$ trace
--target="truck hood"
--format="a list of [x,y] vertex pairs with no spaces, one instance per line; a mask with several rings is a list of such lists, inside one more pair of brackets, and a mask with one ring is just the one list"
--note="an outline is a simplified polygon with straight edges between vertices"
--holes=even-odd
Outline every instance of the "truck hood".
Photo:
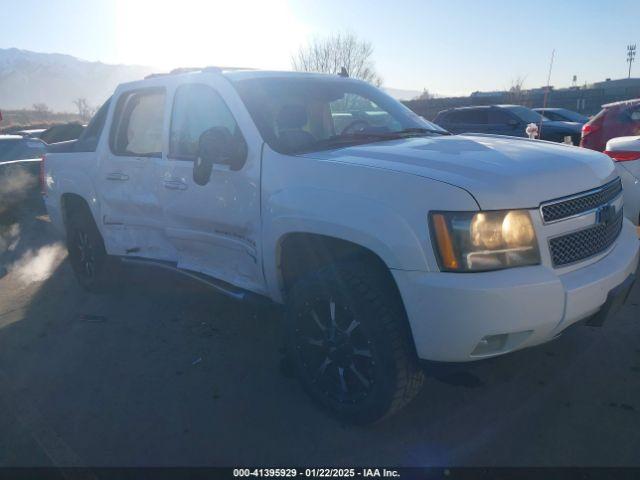
[[306,157],[365,166],[412,174],[447,183],[464,189],[472,195],[482,209],[536,208],[543,202],[598,187],[616,177],[614,164],[606,155],[587,149],[541,141],[493,135],[466,134],[462,135],[411,138],[381,142],[305,154]]

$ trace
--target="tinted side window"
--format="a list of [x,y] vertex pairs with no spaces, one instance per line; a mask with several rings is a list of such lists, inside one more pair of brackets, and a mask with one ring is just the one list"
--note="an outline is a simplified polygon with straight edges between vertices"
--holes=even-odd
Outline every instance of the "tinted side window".
[[487,109],[467,109],[450,112],[446,118],[446,123],[474,124],[485,124],[488,122],[487,113]]
[[477,124],[484,124],[488,123],[488,113],[486,109],[470,109],[458,112],[462,114],[461,118],[460,123]]
[[239,142],[244,142],[236,122],[232,114],[224,101],[214,89],[206,85],[200,84],[187,84],[178,88],[175,95],[171,120],[169,155],[174,158],[187,159],[191,160],[197,157],[199,140],[202,133],[212,128],[217,127],[226,129],[233,138]]
[[461,123],[462,113],[463,112],[457,111],[453,111],[446,114],[444,114],[443,118],[441,121],[444,123]]
[[98,142],[102,133],[111,101],[110,97],[99,109],[89,123],[86,129],[83,131],[76,144],[76,151],[80,151],[87,152],[96,150]]
[[165,90],[154,88],[125,93],[119,98],[111,130],[111,148],[114,154],[126,156],[160,156],[162,151],[162,136],[165,101]]
[[631,109],[628,111],[629,118],[632,120],[630,121],[636,122],[640,121],[640,107],[636,107]]
[[515,119],[511,115],[504,111],[499,109],[494,108],[489,110],[488,115],[488,123],[495,124],[500,124],[504,125],[509,124],[510,121]]

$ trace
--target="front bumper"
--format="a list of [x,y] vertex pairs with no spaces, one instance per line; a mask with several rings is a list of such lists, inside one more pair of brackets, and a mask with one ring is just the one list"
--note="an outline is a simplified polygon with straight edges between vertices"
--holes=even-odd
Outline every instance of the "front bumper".
[[[596,262],[560,275],[551,268],[544,266],[523,267],[492,272],[462,274],[458,273],[408,271],[392,270],[406,309],[419,359],[446,362],[465,362],[498,355],[545,342],[554,338],[565,328],[598,312],[605,303],[610,291],[625,281],[637,268],[639,257],[639,243],[634,226],[627,220],[611,252]],[[493,350],[478,348],[483,339],[499,336],[498,348]]]

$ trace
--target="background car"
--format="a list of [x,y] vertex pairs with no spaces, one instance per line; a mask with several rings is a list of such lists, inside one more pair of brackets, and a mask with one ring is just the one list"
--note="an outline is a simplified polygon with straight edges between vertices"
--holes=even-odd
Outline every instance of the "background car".
[[41,158],[48,151],[45,143],[38,139],[14,135],[0,135],[0,216],[17,204],[24,202],[41,202],[38,186],[39,171]]
[[640,99],[612,103],[603,105],[601,111],[582,127],[582,135],[580,146],[603,152],[608,141],[614,138],[628,136],[640,135]]
[[570,136],[576,146],[580,139],[581,124],[575,123],[550,121],[538,113],[526,107],[515,105],[494,105],[490,106],[480,106],[455,108],[439,112],[434,122],[452,133],[482,133],[504,135],[519,137],[527,137],[526,130],[527,124],[536,123],[541,131],[540,139],[558,142],[562,142],[566,136]]
[[549,120],[554,121],[572,122],[579,123],[583,124],[589,121],[589,117],[579,113],[563,108],[534,108],[533,110],[539,113]]
[[40,136],[46,129],[42,128],[38,128],[36,129],[26,129],[15,132],[17,135],[21,135],[26,137],[35,138],[39,138]]
[[77,122],[73,122],[71,123],[55,125],[42,132],[39,138],[48,144],[56,143],[78,139],[82,133],[85,127]]
[[624,214],[635,224],[640,225],[640,136],[617,137],[607,142],[605,153],[611,157],[615,162],[618,173],[622,179],[624,196]]

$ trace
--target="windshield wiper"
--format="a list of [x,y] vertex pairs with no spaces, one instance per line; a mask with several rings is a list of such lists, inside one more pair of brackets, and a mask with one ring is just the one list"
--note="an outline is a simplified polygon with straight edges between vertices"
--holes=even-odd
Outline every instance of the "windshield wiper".
[[443,135],[451,135],[451,133],[445,130],[440,130],[421,127],[411,127],[413,128],[408,128],[401,130],[397,132],[390,132],[390,134],[395,135],[403,135],[420,134],[429,133]]

